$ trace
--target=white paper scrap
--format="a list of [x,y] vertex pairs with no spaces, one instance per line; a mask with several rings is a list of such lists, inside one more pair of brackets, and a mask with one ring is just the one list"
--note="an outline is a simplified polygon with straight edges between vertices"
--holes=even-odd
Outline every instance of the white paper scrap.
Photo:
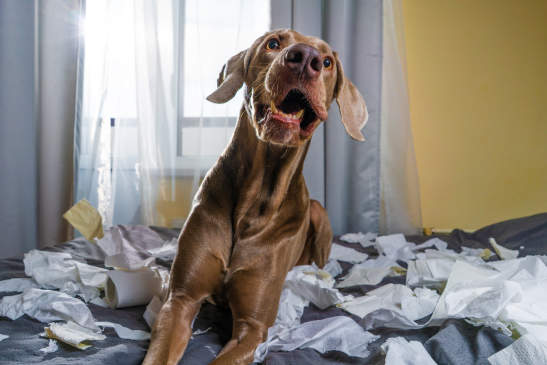
[[48,344],[49,345],[45,347],[40,349],[40,351],[47,354],[48,353],[52,353],[57,351],[58,349],[57,341],[53,339],[50,339]]
[[163,304],[159,297],[158,296],[154,296],[150,302],[148,304],[143,315],[143,317],[150,328],[152,328],[155,322],[156,318],[159,313],[161,309]]
[[10,337],[7,335],[0,334],[0,341],[2,341]]
[[489,238],[489,242],[498,256],[503,260],[508,259],[513,259],[517,258],[519,254],[519,250],[511,250],[504,247],[498,244],[497,243],[493,237]]
[[394,259],[403,261],[407,261],[416,257],[413,251],[416,247],[415,243],[407,242],[403,234],[391,234],[393,235],[380,236],[376,238],[375,246],[379,253],[379,254],[394,258]]
[[341,266],[337,260],[329,259],[326,264],[323,268],[323,270],[327,272],[334,278],[341,274],[343,270]]
[[386,276],[395,274],[394,268],[400,268],[395,259],[385,256],[380,256],[375,259],[370,259],[360,264],[353,266],[350,271],[340,282],[336,284],[336,288],[344,288],[359,285],[378,285]]
[[177,252],[178,246],[178,238],[173,238],[173,239],[165,242],[162,246],[155,248],[147,250],[150,255],[158,258],[169,259],[174,259]]
[[22,292],[26,289],[31,288],[38,288],[39,286],[33,279],[29,278],[11,278],[13,279],[8,279],[0,281],[0,292]]
[[408,342],[404,337],[396,337],[387,339],[385,343],[381,347],[386,353],[385,365],[413,365],[417,364],[424,365],[434,365],[438,364],[434,361],[421,343],[417,341],[412,341]]
[[5,296],[0,299],[0,317],[7,317],[14,320],[26,314],[31,317],[41,322],[47,323],[57,320],[62,320],[73,321],[80,325],[94,330],[97,329],[94,319],[88,307],[80,300],[63,293],[55,291],[30,288],[25,290],[23,293],[11,296]]
[[[414,321],[425,317],[433,312],[440,296],[435,291],[424,288],[417,288],[413,291],[409,288],[400,284],[387,284],[369,292],[364,296],[358,297],[340,304],[338,306],[347,311],[361,318],[363,318],[370,314],[371,318],[376,316],[378,311],[383,310],[382,314],[373,320],[367,319],[367,328],[379,327],[412,328],[418,326]],[[384,319],[379,321],[380,317]],[[386,323],[382,323],[385,319]]]
[[525,335],[518,339],[509,346],[498,352],[490,356],[488,360],[491,365],[508,365],[506,364],[516,365],[547,364],[547,348],[533,336],[529,335]]
[[85,350],[91,346],[87,341],[98,341],[103,340],[107,337],[101,333],[97,333],[81,326],[69,320],[67,323],[61,323],[53,322],[49,324],[49,326],[44,329],[46,333],[47,337],[61,341],[78,349]]
[[365,261],[368,257],[368,255],[360,252],[354,249],[350,248],[334,243],[332,245],[329,259],[333,259],[335,260],[353,263],[359,263]]
[[284,284],[284,288],[289,288],[303,298],[311,302],[321,309],[343,302],[346,298],[338,290],[333,288],[334,280],[328,272],[309,265],[305,266],[296,266],[288,273]]
[[150,339],[150,333],[145,331],[140,330],[136,330],[130,329],[119,324],[110,322],[96,322],[97,325],[103,327],[108,327],[113,328],[118,336],[123,339],[136,340],[146,340]]
[[447,249],[448,245],[445,241],[441,240],[437,236],[426,241],[421,244],[417,245],[413,248],[413,250],[417,250],[432,247],[436,247],[438,251],[439,250],[442,251]]
[[367,348],[368,344],[380,337],[366,331],[353,320],[345,316],[337,316],[319,320],[307,322],[299,326],[279,333],[273,338],[259,346],[255,353],[255,362],[262,362],[269,351],[291,351],[300,348],[312,348],[321,353],[336,350],[344,353],[350,356],[364,358],[370,354]]
[[359,233],[348,233],[341,236],[340,239],[347,242],[352,243],[359,243],[363,248],[368,247],[373,245],[377,235],[376,233],[368,232],[363,234],[362,232],[357,232]]

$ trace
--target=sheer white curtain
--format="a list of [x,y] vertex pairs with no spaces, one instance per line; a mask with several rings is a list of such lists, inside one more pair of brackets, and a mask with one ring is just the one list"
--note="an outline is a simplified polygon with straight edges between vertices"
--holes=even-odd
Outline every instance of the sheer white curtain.
[[202,177],[226,145],[232,133],[242,100],[241,94],[225,106],[208,103],[204,97],[215,88],[219,70],[229,57],[250,45],[254,39],[269,29],[269,0],[185,0],[93,0],[86,2],[84,32],[84,41],[80,49],[80,57],[75,138],[76,200],[86,198],[97,208],[103,217],[105,225],[142,223],[152,225],[181,226],[188,212],[192,197]]
[[381,211],[380,232],[403,232],[409,234],[418,233],[421,226],[421,213],[418,177],[410,118],[406,65],[406,54],[401,0],[383,0],[383,42],[381,116],[380,161]]

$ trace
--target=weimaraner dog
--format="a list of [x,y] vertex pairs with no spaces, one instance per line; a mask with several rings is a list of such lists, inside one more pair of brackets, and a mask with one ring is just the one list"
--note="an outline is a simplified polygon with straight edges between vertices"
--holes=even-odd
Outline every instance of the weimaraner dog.
[[275,321],[283,283],[288,272],[295,265],[316,263],[320,268],[327,262],[331,246],[332,234],[327,214],[319,202],[310,199],[302,172],[303,164],[313,132],[321,122],[326,120],[331,103],[335,99],[340,109],[342,123],[350,136],[359,141],[365,140],[360,132],[368,117],[365,102],[357,89],[345,76],[337,55],[323,40],[302,35],[292,30],[276,30],[261,36],[247,49],[230,58],[220,73],[217,89],[207,99],[212,102],[224,103],[231,99],[240,88],[244,85],[244,101],[232,140],[205,178],[198,192],[190,214],[180,234],[178,252],[171,270],[169,293],[153,328],[151,342],[144,364],[177,364],[184,352],[191,335],[191,324],[204,300],[211,299],[219,305],[228,305],[233,315],[233,335],[212,363],[216,365],[250,364],[256,347],[266,339],[268,329]]

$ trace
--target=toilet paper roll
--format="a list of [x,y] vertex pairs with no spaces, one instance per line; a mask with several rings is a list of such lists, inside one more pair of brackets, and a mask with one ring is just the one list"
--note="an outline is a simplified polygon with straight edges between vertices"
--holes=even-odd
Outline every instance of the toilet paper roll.
[[152,270],[128,271],[124,271],[112,270],[107,273],[109,278],[106,284],[105,293],[105,301],[113,308],[121,308],[148,304],[153,297],[160,291],[162,283],[160,278]]

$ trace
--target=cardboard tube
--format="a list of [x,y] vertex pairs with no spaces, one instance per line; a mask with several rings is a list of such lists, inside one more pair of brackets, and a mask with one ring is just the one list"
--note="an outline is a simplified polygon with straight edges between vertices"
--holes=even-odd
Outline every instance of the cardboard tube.
[[161,290],[161,280],[152,270],[128,271],[124,271],[112,270],[108,272],[108,278],[105,290],[105,300],[111,308],[121,308],[148,304],[153,297]]

